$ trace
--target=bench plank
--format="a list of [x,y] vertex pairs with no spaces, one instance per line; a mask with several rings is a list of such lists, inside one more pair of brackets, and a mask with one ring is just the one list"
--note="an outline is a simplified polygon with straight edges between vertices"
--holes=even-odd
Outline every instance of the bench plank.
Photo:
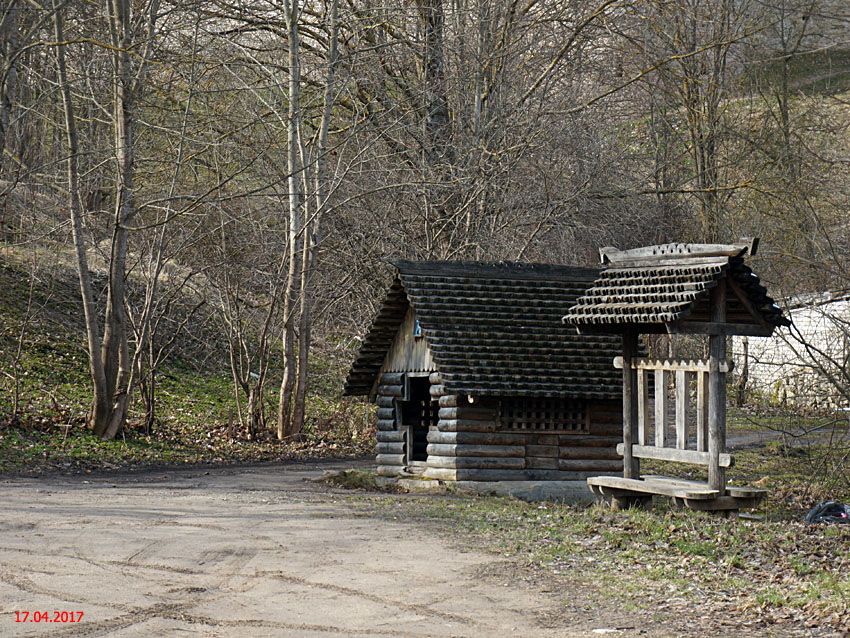
[[[710,458],[709,453],[691,450],[685,450],[652,446],[632,445],[632,456],[639,458],[646,458],[699,465],[708,466]],[[720,467],[732,467],[734,464],[734,457],[727,453],[721,453],[719,461]],[[621,443],[617,445],[617,453],[623,456],[624,445]]]
[[600,476],[587,478],[588,485],[604,489],[606,488],[620,491],[662,495],[686,499],[711,499],[718,496],[718,492],[705,486],[698,488],[672,485],[668,482],[649,479],[628,479],[617,477]]
[[[726,491],[727,495],[733,498],[741,499],[762,498],[766,496],[768,490],[747,486],[730,486],[726,485]],[[663,482],[678,487],[700,489],[708,487],[707,483],[686,479],[656,475],[648,475],[643,477],[650,480]]]

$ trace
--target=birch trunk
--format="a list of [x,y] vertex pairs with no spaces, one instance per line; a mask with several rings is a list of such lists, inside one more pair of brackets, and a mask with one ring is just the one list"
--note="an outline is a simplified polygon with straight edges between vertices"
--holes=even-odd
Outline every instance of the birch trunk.
[[13,0],[1,14],[0,12],[0,46],[2,46],[2,58],[5,62],[0,71],[2,75],[2,82],[0,82],[0,167],[2,167],[7,135],[11,121],[12,109],[15,99],[17,84],[17,63],[19,28],[19,7],[17,1]]
[[299,128],[300,118],[300,61],[298,21],[299,17],[299,9],[298,0],[288,0],[285,6],[289,40],[288,45],[289,79],[288,88],[288,152],[289,230],[288,241],[289,263],[284,302],[284,324],[283,345],[284,367],[279,396],[277,431],[278,440],[286,438],[291,434],[293,391],[296,379],[295,336],[295,312],[299,283],[300,263],[300,255],[298,242],[302,229],[300,198]]

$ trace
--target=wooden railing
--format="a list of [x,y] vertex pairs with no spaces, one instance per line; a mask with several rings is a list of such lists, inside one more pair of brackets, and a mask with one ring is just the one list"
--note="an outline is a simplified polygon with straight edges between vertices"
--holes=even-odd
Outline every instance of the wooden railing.
[[[710,399],[709,394],[709,361],[700,361],[633,359],[630,367],[637,372],[637,440],[631,444],[631,457],[645,458],[709,466],[713,464],[709,450],[713,448],[721,450],[716,459],[716,467],[732,467],[733,457],[721,449],[725,446],[725,437],[714,446],[710,445],[712,436],[708,427]],[[691,381],[696,385],[695,417],[695,449],[689,449],[689,431],[693,420],[690,411]],[[671,425],[669,417],[670,409],[668,389],[672,375],[674,381],[675,417]],[[650,406],[650,373],[653,377],[654,411]],[[729,371],[729,363],[720,361],[717,372],[725,373]],[[613,365],[619,369],[623,369],[623,357],[616,357]],[[653,444],[648,444],[651,421],[653,426]],[[625,453],[625,444],[621,444],[616,448],[621,455]]]

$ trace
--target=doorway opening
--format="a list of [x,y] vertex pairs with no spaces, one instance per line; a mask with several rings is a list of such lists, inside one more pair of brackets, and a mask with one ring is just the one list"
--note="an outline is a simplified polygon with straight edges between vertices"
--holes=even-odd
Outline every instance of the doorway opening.
[[439,404],[430,397],[430,382],[428,376],[407,376],[407,400],[401,403],[401,425],[407,429],[407,462],[423,462],[427,460],[427,435],[431,425],[436,427],[438,420]]

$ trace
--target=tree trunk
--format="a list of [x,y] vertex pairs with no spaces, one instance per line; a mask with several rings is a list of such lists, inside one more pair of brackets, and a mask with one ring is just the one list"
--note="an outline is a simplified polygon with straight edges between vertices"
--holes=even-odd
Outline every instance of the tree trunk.
[[101,358],[105,374],[108,410],[95,414],[94,433],[105,439],[113,439],[123,428],[127,419],[130,365],[125,307],[126,293],[126,264],[129,236],[128,224],[135,212],[134,191],[134,144],[133,79],[129,52],[132,44],[129,0],[111,0],[108,4],[110,23],[114,43],[113,110],[114,141],[117,167],[116,180],[116,199],[107,291],[107,301]]
[[451,125],[446,87],[444,49],[444,28],[445,18],[442,0],[422,0],[420,8],[424,25],[425,39],[424,61],[425,103],[426,114],[425,123],[427,142],[428,163],[433,165],[451,160],[450,131]]
[[329,193],[326,170],[326,150],[334,98],[336,67],[338,60],[338,0],[332,0],[330,11],[328,62],[322,117],[318,133],[313,174],[316,205],[314,220],[305,229],[302,260],[301,297],[299,332],[299,353],[298,376],[292,422],[292,434],[299,437],[303,430],[305,419],[313,302],[311,286],[318,259],[318,241],[323,213],[328,201]]
[[[65,45],[59,43],[55,48],[57,63],[57,76],[63,104],[66,141],[68,149],[67,169],[68,185],[68,200],[81,296],[85,321],[90,371],[93,387],[93,403],[89,418],[89,426],[93,428],[99,414],[101,419],[108,415],[109,407],[106,378],[100,353],[102,347],[91,279],[88,265],[82,221],[82,208],[79,195],[78,144],[76,122],[67,74],[65,58]],[[64,42],[64,35],[62,15],[56,0],[54,0],[54,33],[58,43]]]
[[11,121],[12,109],[14,103],[17,86],[17,63],[19,24],[19,1],[12,0],[5,13],[0,19],[0,46],[2,46],[2,58],[5,62],[0,71],[3,75],[0,84],[0,169],[2,167],[7,135]]
[[302,234],[302,228],[299,175],[300,73],[299,31],[298,27],[299,11],[298,0],[289,0],[285,7],[289,37],[288,48],[289,73],[288,96],[288,146],[289,234],[288,239],[289,265],[287,277],[283,314],[284,318],[283,352],[284,362],[283,378],[280,387],[277,426],[277,439],[285,439],[291,434],[293,390],[296,380],[295,325],[295,312],[299,282],[300,266],[299,238]]

